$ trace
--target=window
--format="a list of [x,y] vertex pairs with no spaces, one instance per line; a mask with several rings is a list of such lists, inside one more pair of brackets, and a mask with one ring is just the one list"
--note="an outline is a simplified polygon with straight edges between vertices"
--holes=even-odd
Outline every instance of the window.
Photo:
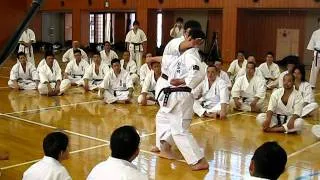
[[161,46],[162,42],[162,13],[158,13],[157,16],[157,47],[159,48]]
[[89,28],[90,33],[89,36],[90,40],[89,41],[90,43],[94,43],[95,41],[93,40],[95,40],[94,36],[95,38],[94,34],[95,36],[94,30],[95,32],[95,25],[94,18],[94,14],[90,14],[90,30]]
[[90,43],[102,43],[105,41],[110,41],[112,44],[114,41],[114,34],[113,25],[114,27],[115,14],[111,13],[91,13],[90,16],[90,33],[89,37],[90,39]]

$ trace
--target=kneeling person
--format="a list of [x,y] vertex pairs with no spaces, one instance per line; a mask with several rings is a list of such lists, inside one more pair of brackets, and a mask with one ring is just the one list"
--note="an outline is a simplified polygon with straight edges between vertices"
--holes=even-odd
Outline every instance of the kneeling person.
[[111,62],[112,70],[105,76],[103,81],[100,85],[100,89],[98,93],[98,94],[100,98],[104,98],[104,101],[109,104],[117,102],[118,103],[125,103],[130,102],[133,92],[133,85],[132,80],[130,75],[126,70],[122,69],[121,70],[120,60],[118,59],[113,59]]
[[80,85],[82,81],[83,76],[85,72],[85,70],[89,65],[89,64],[86,60],[82,59],[81,58],[81,51],[78,49],[77,49],[73,51],[73,52],[75,60],[69,62],[66,67],[64,75],[64,79],[68,79],[70,80],[72,85]]
[[265,84],[264,80],[255,74],[255,63],[251,62],[247,62],[249,63],[246,66],[246,75],[244,75],[236,79],[235,83],[231,91],[232,99],[230,105],[236,110],[242,111],[261,112],[263,108],[263,104],[266,92]]
[[156,104],[155,93],[155,87],[158,79],[161,75],[161,67],[160,63],[156,62],[152,62],[154,63],[151,63],[151,67],[152,71],[151,71],[147,74],[145,79],[143,83],[141,94],[138,98],[138,103],[142,105],[152,105]]
[[207,75],[205,79],[202,83],[198,85],[198,86],[193,92],[194,95],[196,100],[195,101],[193,107],[194,112],[199,116],[201,117],[205,116],[210,117],[215,117],[218,115],[222,119],[226,118],[227,110],[227,106],[229,102],[229,97],[228,84],[217,76],[217,68],[213,65],[209,65],[207,68]]
[[25,53],[21,52],[20,51],[17,55],[18,61],[13,67],[11,70],[10,75],[10,80],[8,81],[8,85],[9,87],[17,90],[21,89],[22,90],[30,90],[37,89],[37,87],[39,83],[39,76],[37,71],[34,65],[30,62],[28,62]]
[[295,80],[293,74],[285,74],[283,81],[283,88],[278,89],[273,92],[270,98],[268,108],[266,113],[261,113],[256,117],[257,121],[263,128],[264,132],[282,132],[287,133],[298,132],[302,130],[303,124],[303,120],[301,116],[303,105],[303,100],[302,96],[294,87],[294,82]]
[[61,71],[61,69],[58,63],[54,61],[54,56],[52,52],[47,52],[45,55],[45,64],[43,64],[40,68],[39,66],[39,71],[40,83],[38,87],[39,93],[42,95],[52,96],[61,95],[71,86],[71,83],[69,79],[66,79],[62,80]]

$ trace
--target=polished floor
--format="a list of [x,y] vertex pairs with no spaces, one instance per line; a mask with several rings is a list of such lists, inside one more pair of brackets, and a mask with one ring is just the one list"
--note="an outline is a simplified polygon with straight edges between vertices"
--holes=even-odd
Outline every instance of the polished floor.
[[[248,169],[254,150],[265,141],[275,140],[284,147],[288,154],[288,161],[285,173],[279,179],[320,179],[320,144],[310,131],[313,124],[320,124],[320,118],[307,118],[302,134],[264,134],[255,121],[256,114],[229,111],[228,120],[220,120],[194,117],[191,131],[197,140],[210,164],[209,171],[192,172],[183,160],[170,160],[162,159],[149,151],[155,141],[155,115],[157,111],[157,106],[142,107],[135,103],[126,105],[107,105],[97,99],[96,94],[91,92],[86,93],[80,88],[72,88],[62,97],[49,97],[41,96],[35,91],[14,91],[7,88],[7,83],[10,69],[16,60],[8,59],[0,68],[0,151],[7,151],[11,154],[9,160],[0,161],[1,180],[10,180],[21,179],[24,171],[43,156],[42,149],[42,141],[45,135],[58,129],[63,130],[70,136],[70,146],[71,152],[70,159],[63,162],[73,179],[78,180],[85,179],[94,165],[106,159],[110,153],[108,144],[110,135],[115,128],[127,124],[133,125],[139,130],[141,137],[141,151],[139,156],[134,162],[141,172],[147,173],[150,179],[179,179],[184,180],[207,179],[242,179],[249,174]],[[315,91],[317,102],[320,103],[320,90]],[[176,149],[176,155],[182,158]]]

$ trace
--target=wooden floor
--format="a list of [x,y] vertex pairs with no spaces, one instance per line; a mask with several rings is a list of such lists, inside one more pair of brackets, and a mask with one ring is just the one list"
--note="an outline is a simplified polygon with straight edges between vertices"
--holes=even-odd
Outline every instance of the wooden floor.
[[[70,137],[71,156],[69,160],[63,162],[73,179],[78,180],[85,179],[94,166],[108,157],[110,153],[109,146],[109,138],[114,128],[127,124],[134,125],[139,131],[141,135],[141,152],[139,156],[134,162],[142,172],[147,173],[150,179],[179,179],[184,180],[207,179],[243,179],[248,173],[249,164],[254,151],[257,147],[266,141],[276,140],[285,148],[288,154],[288,161],[286,170],[280,179],[295,179],[303,176],[307,179],[320,179],[319,170],[320,172],[320,141],[317,141],[310,131],[313,124],[320,124],[319,116],[315,119],[307,119],[302,133],[298,135],[276,134],[264,134],[256,123],[255,118],[256,114],[229,111],[228,119],[223,121],[219,120],[194,117],[191,130],[204,152],[206,157],[210,162],[210,171],[192,172],[183,160],[175,161],[162,159],[149,151],[155,141],[155,117],[158,107],[141,107],[136,104],[124,105],[106,105],[96,98],[94,93],[86,93],[80,88],[71,88],[63,97],[42,97],[35,91],[16,92],[6,88],[10,69],[16,60],[7,60],[0,68],[0,150],[6,150],[10,152],[10,160],[0,161],[2,175],[0,179],[12,180],[21,179],[23,172],[36,161],[42,158],[42,141],[46,134],[57,129],[63,129]],[[320,91],[315,91],[317,102],[320,103]]]

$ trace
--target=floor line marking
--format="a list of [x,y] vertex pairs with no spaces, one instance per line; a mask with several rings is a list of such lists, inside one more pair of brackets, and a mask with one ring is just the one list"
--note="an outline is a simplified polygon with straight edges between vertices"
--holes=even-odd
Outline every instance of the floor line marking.
[[299,154],[307,150],[316,146],[320,144],[320,141],[318,141],[301,149],[297,151],[292,153],[289,155],[288,154],[288,158],[290,158],[297,155],[298,154]]

